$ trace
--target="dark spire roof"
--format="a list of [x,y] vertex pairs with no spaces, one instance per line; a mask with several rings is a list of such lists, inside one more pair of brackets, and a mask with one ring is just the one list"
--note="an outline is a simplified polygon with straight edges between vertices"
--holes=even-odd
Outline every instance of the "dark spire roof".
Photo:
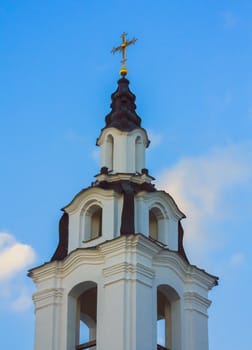
[[114,127],[120,130],[125,131],[131,131],[137,128],[141,128],[141,119],[135,111],[136,109],[135,100],[136,98],[134,94],[130,91],[129,86],[129,80],[124,77],[118,80],[118,88],[111,96],[112,101],[111,105],[112,111],[107,115],[105,119],[106,123],[106,128],[110,127]]

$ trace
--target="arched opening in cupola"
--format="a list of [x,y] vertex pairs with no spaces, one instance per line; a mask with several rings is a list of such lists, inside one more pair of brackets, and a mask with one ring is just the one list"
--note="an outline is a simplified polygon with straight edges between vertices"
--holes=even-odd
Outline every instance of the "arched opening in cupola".
[[102,209],[99,204],[94,204],[90,206],[89,207],[85,214],[85,224],[84,241],[87,241],[95,239],[101,236],[102,234]]
[[106,154],[106,162],[105,166],[107,167],[109,171],[112,171],[114,166],[114,139],[112,135],[108,135],[106,139],[105,156]]
[[143,156],[143,147],[142,140],[140,136],[137,136],[135,142],[135,171],[140,173],[142,168],[144,167]]
[[180,309],[180,300],[179,296],[175,290],[171,287],[167,285],[160,285],[157,289],[157,347],[162,350],[169,349],[167,350],[177,349],[181,349],[181,340],[180,342],[181,334]]
[[97,285],[93,282],[89,281],[81,283],[73,288],[68,297],[68,327],[67,348],[75,350],[89,349],[96,350],[96,340],[97,318]]

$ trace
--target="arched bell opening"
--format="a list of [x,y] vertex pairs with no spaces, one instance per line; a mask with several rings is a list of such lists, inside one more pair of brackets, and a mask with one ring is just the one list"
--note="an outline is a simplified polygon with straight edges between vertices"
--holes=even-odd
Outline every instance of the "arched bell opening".
[[69,294],[68,299],[68,322],[67,329],[68,335],[67,339],[68,349],[75,350],[91,349],[94,350],[96,349],[96,340],[97,318],[97,287],[96,283],[88,281],[90,282],[84,282],[74,287]]
[[149,237],[155,240],[157,240],[161,242],[164,242],[165,224],[165,217],[163,213],[160,208],[156,207],[154,207],[149,210]]
[[102,234],[102,209],[99,204],[94,204],[90,206],[89,207],[85,213],[85,218],[84,241],[89,241],[97,238],[101,236]]
[[181,350],[181,332],[180,309],[180,300],[179,296],[175,290],[171,287],[167,285],[160,285],[157,289],[157,349],[162,350]]

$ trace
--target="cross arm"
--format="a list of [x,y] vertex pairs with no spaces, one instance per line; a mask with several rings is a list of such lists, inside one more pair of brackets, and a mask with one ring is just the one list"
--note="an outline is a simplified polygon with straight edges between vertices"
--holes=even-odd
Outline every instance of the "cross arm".
[[120,46],[115,48],[114,47],[111,51],[112,54],[113,52],[113,54],[117,52],[117,51],[121,51],[122,49],[122,47]]

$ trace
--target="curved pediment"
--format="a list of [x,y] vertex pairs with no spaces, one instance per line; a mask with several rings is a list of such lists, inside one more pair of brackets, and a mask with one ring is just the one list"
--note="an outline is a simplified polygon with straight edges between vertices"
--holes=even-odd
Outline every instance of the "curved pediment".
[[82,208],[85,203],[90,200],[94,199],[98,201],[102,198],[105,198],[113,196],[115,192],[112,190],[105,190],[99,187],[91,187],[84,189],[78,193],[68,205],[61,209],[63,210],[63,211],[68,213],[69,215],[77,211]]
[[[178,220],[180,220],[186,218],[185,214],[181,211],[175,201],[171,195],[164,191],[158,191],[158,190],[152,193],[145,193],[144,196],[146,202],[148,202],[148,206],[151,207],[155,207],[155,206],[163,208],[164,213],[168,218],[172,218]],[[139,193],[139,198],[141,195],[141,193]]]

